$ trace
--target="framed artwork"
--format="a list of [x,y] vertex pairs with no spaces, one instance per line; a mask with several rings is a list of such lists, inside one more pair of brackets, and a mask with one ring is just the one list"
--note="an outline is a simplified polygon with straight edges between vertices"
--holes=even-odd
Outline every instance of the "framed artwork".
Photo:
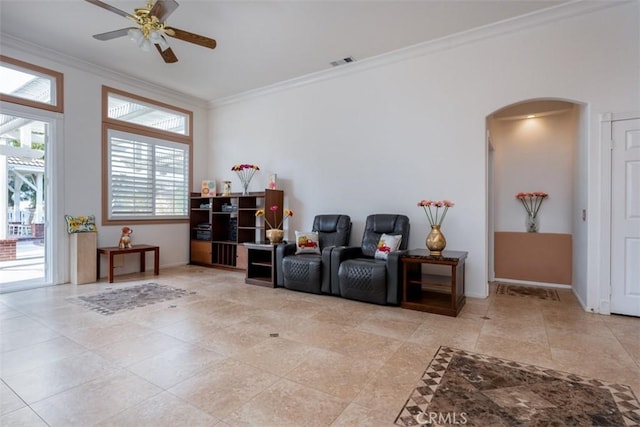
[[202,181],[201,192],[201,197],[214,197],[216,194],[216,184],[215,180],[204,180]]

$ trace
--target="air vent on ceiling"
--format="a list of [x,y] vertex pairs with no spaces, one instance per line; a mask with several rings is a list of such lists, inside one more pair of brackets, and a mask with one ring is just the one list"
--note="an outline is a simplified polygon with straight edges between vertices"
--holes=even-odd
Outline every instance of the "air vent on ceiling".
[[331,65],[335,67],[338,66],[349,63],[353,62],[356,60],[354,58],[350,56],[351,57],[346,57],[342,59],[330,62]]

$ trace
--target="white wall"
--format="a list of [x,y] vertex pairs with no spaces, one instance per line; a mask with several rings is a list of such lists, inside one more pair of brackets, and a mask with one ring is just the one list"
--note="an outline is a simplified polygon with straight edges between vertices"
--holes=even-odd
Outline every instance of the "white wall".
[[[410,247],[424,247],[428,223],[415,203],[422,198],[446,198],[457,202],[442,226],[450,249],[469,251],[467,267],[467,296],[485,296],[487,287],[487,206],[485,118],[500,108],[530,98],[556,98],[588,103],[589,117],[587,134],[589,210],[589,246],[597,248],[598,238],[600,178],[598,128],[598,115],[605,112],[638,110],[640,86],[638,76],[639,2],[618,3],[606,3],[604,9],[495,36],[489,36],[464,44],[440,42],[439,49],[425,49],[425,55],[398,59],[392,54],[387,61],[351,63],[352,72],[335,71],[335,76],[251,97],[218,106],[211,113],[209,177],[220,180],[233,177],[228,168],[239,162],[251,162],[278,173],[280,186],[286,191],[287,206],[297,212],[289,224],[289,230],[309,228],[315,214],[333,212],[350,214],[354,222],[352,243],[359,243],[366,215],[378,212],[395,212],[410,215],[412,226]],[[254,191],[265,186],[267,174],[260,174],[251,185]],[[589,261],[597,261],[597,249],[589,251]],[[593,282],[598,275],[590,270],[589,280]],[[597,262],[590,262],[589,269],[597,269]],[[597,302],[588,296],[586,305]]]
[[[565,113],[518,120],[492,120],[490,126],[493,144],[495,148],[494,167],[495,231],[506,231],[525,232],[526,211],[515,195],[520,192],[544,191],[550,196],[542,202],[538,215],[540,232],[571,234],[573,214],[574,168],[574,159],[576,148],[576,125],[572,110]],[[586,188],[586,180],[581,184]]]
[[[119,240],[121,226],[102,226],[101,185],[103,177],[101,171],[101,86],[106,85],[194,111],[194,175],[201,175],[206,166],[208,145],[204,142],[207,135],[207,116],[204,102],[167,92],[160,88],[114,76],[88,66],[46,51],[37,51],[31,46],[8,45],[3,39],[1,54],[64,73],[64,117],[62,149],[64,153],[63,170],[58,172],[64,175],[63,200],[58,200],[63,206],[62,213],[74,215],[95,214],[98,225],[98,246],[116,246]],[[138,226],[132,223],[134,243],[144,243],[160,246],[160,266],[188,264],[189,248],[189,224],[144,225]],[[125,264],[116,274],[138,271],[139,265],[137,256],[125,257]],[[64,233],[66,240],[62,254],[55,250],[54,257],[67,257],[69,239]],[[65,227],[64,218],[54,218],[52,226]],[[69,280],[68,271],[61,275],[63,281]],[[153,260],[150,254],[147,265],[152,266]],[[101,268],[102,277],[106,276],[106,268]],[[62,261],[63,265],[68,269],[68,262]]]

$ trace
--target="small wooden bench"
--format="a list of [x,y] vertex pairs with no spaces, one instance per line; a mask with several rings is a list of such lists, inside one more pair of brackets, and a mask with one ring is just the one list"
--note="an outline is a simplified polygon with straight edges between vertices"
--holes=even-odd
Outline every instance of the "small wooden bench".
[[159,276],[159,246],[142,244],[138,245],[132,245],[132,248],[128,248],[122,249],[118,247],[107,247],[97,248],[97,279],[100,280],[100,258],[102,254],[107,255],[107,265],[108,271],[107,275],[109,284],[113,282],[114,258],[115,255],[123,254],[138,253],[140,254],[140,272],[145,272],[145,264],[146,252],[153,251],[154,253],[154,274]]

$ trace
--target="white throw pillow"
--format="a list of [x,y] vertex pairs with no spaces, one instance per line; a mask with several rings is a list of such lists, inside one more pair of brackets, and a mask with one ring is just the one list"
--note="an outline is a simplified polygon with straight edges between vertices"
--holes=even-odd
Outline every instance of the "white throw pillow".
[[374,255],[374,259],[379,259],[386,260],[388,256],[388,253],[398,250],[401,243],[402,235],[393,235],[383,234],[378,242],[376,251]]
[[295,231],[296,239],[296,254],[306,253],[310,253],[321,254],[320,250],[318,234],[317,232],[303,232]]

